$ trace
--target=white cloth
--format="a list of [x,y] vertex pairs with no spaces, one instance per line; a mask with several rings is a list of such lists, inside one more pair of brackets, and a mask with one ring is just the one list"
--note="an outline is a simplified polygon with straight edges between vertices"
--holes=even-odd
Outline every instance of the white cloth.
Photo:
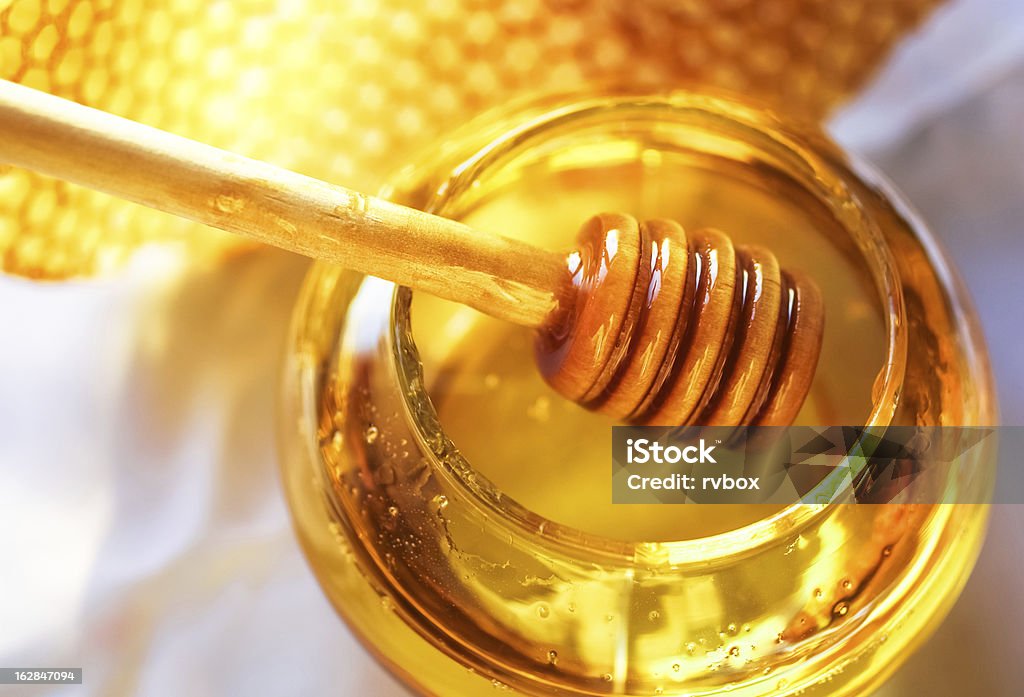
[[[111,280],[47,285],[0,277],[0,666],[84,666],[84,686],[27,689],[22,694],[113,696],[298,695],[401,695],[406,693],[359,646],[322,596],[294,541],[276,470],[273,411],[285,328],[305,262],[273,251],[238,259],[217,272],[194,270],[182,278],[154,251],[144,253],[124,274]],[[832,130],[841,143],[877,162],[904,190],[951,249],[976,298],[991,344],[1006,423],[1024,424],[1024,366],[1017,357],[1024,324],[1017,271],[1024,256],[1024,130],[1024,4],[1016,0],[961,0],[937,13],[918,37],[907,43],[866,94],[837,117]],[[1023,608],[1015,601],[1024,582],[1024,506],[998,506],[982,561],[949,620],[885,689],[881,695],[1017,695],[1024,680]],[[1022,478],[1012,473],[1001,485],[1023,486]]]

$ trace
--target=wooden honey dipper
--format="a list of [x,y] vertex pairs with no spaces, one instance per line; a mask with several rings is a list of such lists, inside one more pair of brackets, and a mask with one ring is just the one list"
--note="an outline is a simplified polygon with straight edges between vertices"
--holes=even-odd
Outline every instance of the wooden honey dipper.
[[30,169],[289,250],[465,304],[490,315],[537,329],[536,356],[543,377],[562,395],[585,406],[631,422],[664,425],[788,425],[795,418],[810,388],[821,347],[824,309],[818,289],[808,278],[782,269],[768,249],[734,246],[724,234],[706,229],[687,236],[677,223],[665,220],[638,221],[621,214],[600,214],[582,225],[575,250],[566,255],[542,250],[520,241],[473,230],[462,223],[385,201],[209,146],[0,79],[0,162]]

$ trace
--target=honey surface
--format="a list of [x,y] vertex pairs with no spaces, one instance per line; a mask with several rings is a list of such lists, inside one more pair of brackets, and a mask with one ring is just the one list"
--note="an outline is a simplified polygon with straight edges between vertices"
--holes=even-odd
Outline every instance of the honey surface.
[[[430,392],[446,432],[470,463],[502,492],[543,517],[589,532],[626,541],[664,541],[697,538],[724,532],[758,520],[775,510],[768,506],[714,505],[613,505],[611,489],[611,420],[565,400],[544,384],[534,365],[531,332],[431,298],[416,296],[411,314]],[[543,164],[522,171],[518,180],[483,200],[465,219],[479,229],[517,233],[550,248],[568,247],[576,228],[586,215],[603,206],[680,220],[686,229],[709,225],[727,231],[736,240],[771,247],[784,265],[809,271],[822,288],[826,303],[826,327],[822,356],[812,389],[796,423],[812,425],[865,422],[871,406],[870,386],[883,359],[884,327],[852,249],[840,245],[831,224],[782,180],[765,175],[762,181],[744,181],[730,176],[732,166],[721,160],[706,168],[688,159],[673,163],[669,154],[652,166],[637,164],[554,171]],[[843,347],[857,345],[857,351],[843,351]]]

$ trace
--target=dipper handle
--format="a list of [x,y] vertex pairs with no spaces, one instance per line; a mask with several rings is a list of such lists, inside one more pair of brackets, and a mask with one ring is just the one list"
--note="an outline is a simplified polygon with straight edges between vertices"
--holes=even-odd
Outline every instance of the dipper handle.
[[511,239],[476,231],[459,222],[400,205],[232,153],[11,82],[0,80],[0,161],[52,176],[307,256],[320,259],[462,303],[504,320],[533,327],[543,326],[567,277],[563,256]]

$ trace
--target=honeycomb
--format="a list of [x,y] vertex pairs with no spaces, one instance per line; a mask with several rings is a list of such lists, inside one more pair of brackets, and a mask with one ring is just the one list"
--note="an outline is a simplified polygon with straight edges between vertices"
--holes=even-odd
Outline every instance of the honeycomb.
[[[614,83],[656,87],[697,83],[752,94],[798,116],[818,118],[862,84],[899,37],[919,22],[938,0],[533,0],[174,0],[0,0],[0,77],[352,188],[373,192],[410,150],[418,149],[447,128],[514,96]],[[54,278],[100,273],[116,267],[141,245],[158,244],[197,261],[217,259],[249,242],[75,186],[0,165],[0,253],[4,270],[31,277]]]

